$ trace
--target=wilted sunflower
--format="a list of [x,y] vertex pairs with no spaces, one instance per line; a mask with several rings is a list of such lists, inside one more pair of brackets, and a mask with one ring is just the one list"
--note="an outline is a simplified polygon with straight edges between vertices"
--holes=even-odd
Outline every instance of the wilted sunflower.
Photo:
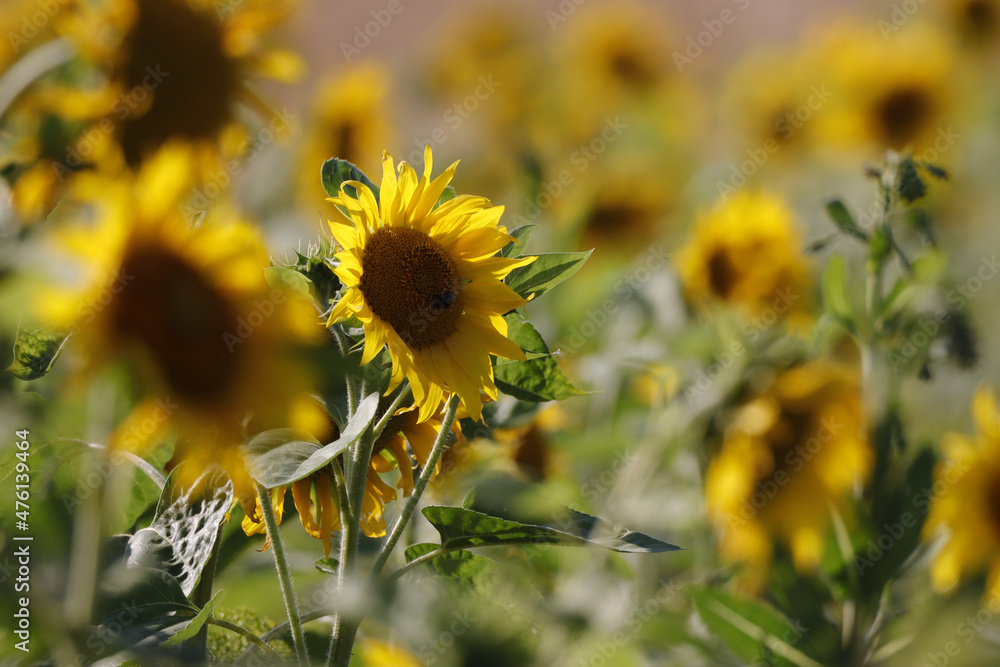
[[941,442],[944,458],[935,469],[932,502],[923,534],[928,539],[936,537],[946,528],[947,537],[944,546],[935,556],[931,571],[934,588],[940,592],[950,589],[966,576],[984,571],[988,572],[985,594],[994,598],[1000,596],[1000,413],[997,406],[997,395],[993,389],[983,387],[977,391],[972,402],[972,412],[978,431],[971,436],[954,433],[947,433]]
[[[504,207],[492,207],[486,198],[463,195],[434,207],[455,173],[457,162],[432,181],[432,152],[427,146],[423,178],[406,162],[400,163],[398,180],[393,160],[387,153],[383,158],[383,176],[378,203],[368,186],[357,182],[345,183],[339,195],[330,200],[349,211],[330,220],[331,232],[341,248],[335,272],[346,288],[328,319],[331,324],[355,315],[365,325],[363,363],[368,364],[387,344],[392,361],[391,390],[408,377],[419,412],[419,422],[426,421],[439,407],[446,391],[458,393],[472,419],[481,419],[482,392],[495,399],[497,395],[490,355],[523,360],[523,351],[506,337],[507,327],[502,315],[527,302],[501,281],[512,269],[532,263],[533,257],[510,259],[493,256],[513,239],[498,222]],[[358,200],[344,192],[346,187],[356,187]]]
[[757,591],[764,585],[773,555],[773,541],[779,541],[789,548],[797,571],[812,572],[820,563],[830,519],[830,507],[841,507],[854,488],[868,477],[873,457],[867,438],[858,374],[824,361],[813,361],[779,373],[771,383],[738,408],[724,430],[722,446],[706,471],[705,495],[708,512],[719,534],[719,546],[723,559],[746,566],[740,577],[747,590]]
[[878,150],[911,148],[917,150],[927,147],[947,126],[948,118],[954,111],[958,73],[954,49],[939,29],[914,20],[885,39],[876,31],[853,25],[837,25],[817,39],[819,61],[827,64],[827,85],[832,94],[822,113],[814,118],[818,131],[831,146],[864,145]]
[[320,342],[325,334],[315,305],[285,290],[268,286],[263,269],[269,264],[269,254],[257,230],[220,206],[209,211],[197,226],[182,217],[179,205],[190,188],[190,152],[172,146],[156,156],[134,177],[107,178],[91,172],[77,180],[67,207],[80,222],[60,230],[58,240],[82,264],[83,275],[73,287],[53,288],[44,295],[40,308],[47,321],[73,332],[71,341],[79,351],[84,379],[111,362],[122,363],[135,379],[140,401],[111,437],[113,445],[139,452],[172,431],[178,435],[177,458],[194,460],[196,471],[213,462],[223,464],[234,478],[238,498],[252,497],[250,481],[243,473],[238,447],[244,440],[248,418],[260,430],[291,427],[313,432],[326,416],[310,395],[313,385],[311,373],[297,353],[302,346]]
[[568,463],[560,450],[552,445],[552,435],[566,429],[569,418],[565,411],[557,405],[553,405],[541,411],[526,424],[516,427],[498,429],[493,432],[493,438],[500,446],[502,455],[516,466],[516,472],[533,481],[548,479],[565,474],[569,468]]
[[326,197],[319,176],[319,166],[332,155],[350,162],[369,174],[379,165],[373,160],[389,142],[391,130],[387,117],[386,96],[389,86],[389,75],[385,68],[372,62],[365,62],[321,83],[312,107],[312,117],[306,138],[299,173],[299,190],[302,201],[309,206]]
[[247,0],[240,2],[218,2],[214,0],[100,0],[96,2],[76,0],[65,29],[72,44],[103,70],[116,97],[102,119],[113,126],[112,134],[127,163],[133,167],[172,138],[193,142],[210,154],[218,152],[221,138],[233,141],[239,136],[236,104],[242,100],[256,106],[260,100],[246,87],[247,78],[255,76],[286,80],[298,77],[302,64],[289,52],[264,46],[264,34],[290,12],[293,3],[288,0]]
[[769,195],[741,190],[699,217],[688,243],[678,251],[675,261],[689,299],[696,305],[723,303],[730,305],[746,317],[759,320],[762,328],[780,320],[796,325],[804,319],[810,281],[807,262],[801,250],[801,241],[795,228],[793,213],[781,199]]

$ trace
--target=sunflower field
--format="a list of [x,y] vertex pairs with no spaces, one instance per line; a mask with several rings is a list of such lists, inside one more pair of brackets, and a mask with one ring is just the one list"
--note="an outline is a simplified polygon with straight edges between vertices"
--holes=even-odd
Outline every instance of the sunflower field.
[[0,7],[0,649],[0,665],[333,665],[338,667],[955,666],[1000,664],[1000,316],[1000,186],[1000,0],[879,0],[875,2],[526,0],[325,2],[321,0],[4,0]]

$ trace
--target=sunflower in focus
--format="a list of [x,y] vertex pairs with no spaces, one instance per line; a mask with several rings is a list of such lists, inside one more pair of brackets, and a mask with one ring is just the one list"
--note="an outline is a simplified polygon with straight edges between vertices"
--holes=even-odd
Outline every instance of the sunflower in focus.
[[741,190],[699,217],[689,240],[677,253],[675,262],[689,300],[699,306],[721,303],[735,307],[745,318],[759,319],[763,326],[769,326],[780,319],[795,327],[808,321],[806,304],[810,281],[808,267],[794,223],[793,213],[780,198],[769,195]]
[[857,373],[824,361],[814,361],[780,372],[769,385],[740,406],[726,425],[720,450],[709,465],[704,483],[707,510],[719,534],[719,547],[724,560],[745,565],[740,581],[748,591],[758,591],[763,587],[774,552],[774,540],[789,548],[797,572],[814,572],[820,561],[830,520],[830,506],[841,507],[859,482],[866,480],[874,459],[868,442]]
[[828,64],[829,89],[832,93],[829,112],[816,117],[817,130],[829,144],[836,146],[860,144],[878,149],[922,149],[932,142],[953,113],[958,71],[954,49],[942,33],[928,24],[912,21],[886,39],[875,31],[848,25],[837,26],[818,39],[820,61]]
[[[527,303],[501,281],[511,270],[531,263],[535,257],[512,259],[493,256],[513,239],[498,222],[504,207],[492,207],[486,198],[463,195],[434,207],[454,175],[458,162],[431,181],[432,152],[426,147],[424,176],[419,179],[410,164],[400,163],[398,178],[392,157],[383,156],[383,178],[378,202],[366,184],[345,182],[339,195],[329,200],[349,211],[330,220],[332,234],[343,251],[337,253],[335,271],[345,288],[329,319],[330,324],[354,316],[364,325],[363,365],[371,362],[386,344],[393,362],[389,392],[405,378],[409,380],[422,422],[428,420],[440,405],[446,391],[459,394],[471,419],[481,419],[482,392],[494,400],[497,396],[490,355],[525,360],[522,350],[507,338],[507,326],[502,315]],[[358,200],[347,194],[347,187],[356,188]]]
[[993,598],[1000,596],[1000,411],[997,406],[997,395],[993,389],[982,387],[976,393],[972,402],[972,413],[977,427],[975,435],[947,433],[941,442],[944,458],[935,469],[932,502],[924,530],[925,540],[945,532],[947,536],[943,546],[934,558],[931,573],[934,589],[941,593],[952,588],[967,576],[984,571],[988,573],[985,594]]
[[267,47],[265,33],[290,12],[293,3],[288,0],[248,0],[223,4],[209,0],[102,0],[95,2],[76,1],[64,31],[84,57],[96,63],[108,78],[107,88],[115,92],[114,100],[103,116],[113,124],[112,135],[126,163],[133,168],[171,139],[189,140],[211,156],[222,151],[235,153],[242,126],[236,116],[236,104],[242,101],[259,107],[260,100],[246,85],[248,77],[260,77],[288,81],[299,77],[302,66],[297,57],[285,50]]
[[131,177],[108,178],[95,172],[80,175],[68,197],[66,212],[79,221],[60,230],[57,240],[81,265],[82,275],[68,288],[51,287],[40,299],[40,314],[53,325],[70,331],[83,365],[77,377],[84,381],[109,364],[122,365],[134,379],[139,402],[111,436],[112,445],[140,453],[173,431],[178,437],[175,459],[195,461],[188,469],[199,470],[211,463],[221,463],[232,475],[238,499],[247,507],[253,497],[252,485],[243,468],[238,446],[244,442],[249,416],[256,430],[290,427],[315,432],[327,417],[311,397],[313,378],[301,355],[302,349],[323,341],[325,334],[316,306],[293,293],[267,285],[263,269],[269,265],[269,253],[256,229],[222,206],[209,210],[197,227],[182,217],[180,206],[190,189],[191,157],[189,149],[171,145]]
[[300,162],[299,186],[301,201],[312,203],[327,196],[318,177],[320,165],[332,155],[351,162],[367,173],[372,173],[378,165],[371,158],[389,143],[391,128],[386,116],[386,96],[389,86],[389,74],[384,68],[372,62],[366,62],[320,84],[319,91],[313,104],[312,119],[305,143],[304,154]]

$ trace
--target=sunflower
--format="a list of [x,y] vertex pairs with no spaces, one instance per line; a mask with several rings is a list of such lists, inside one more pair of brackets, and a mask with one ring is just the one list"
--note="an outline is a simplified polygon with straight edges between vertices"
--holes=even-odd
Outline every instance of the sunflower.
[[250,0],[221,4],[212,0],[101,0],[97,3],[77,1],[66,27],[69,38],[86,58],[95,62],[108,78],[107,86],[118,94],[103,118],[113,124],[112,134],[126,162],[133,167],[172,138],[193,142],[212,154],[219,152],[221,139],[233,140],[239,135],[236,105],[240,100],[259,105],[259,100],[245,84],[251,75],[288,81],[298,76],[302,67],[297,58],[285,50],[268,48],[264,43],[264,34],[288,14],[293,4],[288,0]]
[[568,470],[569,466],[559,449],[553,446],[552,435],[565,429],[569,420],[568,414],[557,405],[553,405],[541,411],[528,423],[518,427],[498,429],[494,431],[493,438],[501,447],[503,455],[515,464],[518,473],[534,482],[561,476]]
[[299,190],[302,201],[311,203],[326,197],[319,176],[320,165],[332,156],[351,162],[367,173],[371,173],[378,165],[371,159],[388,143],[391,130],[386,114],[386,96],[389,86],[389,75],[385,68],[372,62],[366,62],[341,73],[338,77],[322,82],[313,104],[312,119],[305,143],[299,176]]
[[689,299],[700,306],[718,303],[731,305],[752,322],[768,327],[780,318],[792,325],[807,320],[806,306],[810,281],[807,262],[801,250],[801,242],[793,222],[793,213],[780,198],[742,190],[698,218],[689,242],[677,252],[675,262]]
[[992,44],[1000,33],[1000,4],[995,0],[951,0],[946,3],[946,10],[962,38],[968,38],[976,45]]
[[817,81],[817,73],[822,68],[808,49],[761,49],[741,58],[727,76],[722,107],[725,126],[735,128],[739,136],[738,145],[741,153],[746,150],[762,148],[769,154],[781,159],[815,143],[816,123],[809,122],[823,113],[823,104],[826,96],[821,83]]
[[971,574],[987,571],[986,593],[992,597],[1000,596],[1000,413],[995,390],[983,386],[976,393],[972,402],[972,412],[977,428],[975,435],[947,433],[941,443],[945,459],[939,463],[935,471],[931,506],[924,530],[925,540],[935,537],[946,528],[947,539],[934,559],[931,572],[934,588],[940,592],[951,589],[963,578]]
[[948,123],[955,110],[952,101],[956,98],[957,64],[954,50],[940,30],[915,20],[886,38],[874,31],[851,25],[836,26],[817,39],[820,61],[828,64],[827,76],[830,92],[829,111],[815,118],[817,130],[830,145],[862,145],[879,150],[912,148],[918,150],[926,147]]
[[725,428],[721,449],[706,472],[705,495],[708,512],[720,535],[719,547],[724,560],[745,565],[742,583],[753,592],[763,587],[773,554],[773,539],[789,547],[796,570],[811,573],[819,564],[830,519],[830,506],[840,507],[858,483],[865,480],[871,468],[873,456],[866,435],[859,380],[856,373],[825,361],[812,361],[779,373],[767,387],[757,392],[737,409]]
[[359,657],[361,667],[420,667],[424,665],[411,652],[402,646],[371,637],[361,637],[357,653]]
[[257,230],[221,206],[209,210],[198,226],[182,218],[179,205],[190,188],[191,150],[171,145],[132,177],[107,178],[97,173],[81,174],[69,196],[66,211],[82,222],[62,228],[57,239],[82,264],[83,274],[70,288],[51,287],[40,300],[41,315],[52,324],[69,330],[83,363],[78,376],[85,380],[110,363],[122,365],[135,380],[139,402],[111,436],[112,445],[140,452],[172,431],[178,435],[177,458],[196,461],[195,470],[214,462],[222,464],[233,476],[238,496],[246,507],[253,493],[238,453],[249,423],[257,430],[292,427],[314,432],[326,417],[311,396],[314,381],[300,354],[301,348],[320,342],[326,336],[316,306],[293,293],[267,285],[263,269],[270,263],[267,250]]
[[[508,339],[504,314],[527,303],[501,281],[512,269],[530,264],[535,257],[512,259],[493,256],[513,239],[498,222],[504,207],[492,207],[485,198],[463,195],[434,207],[455,173],[457,162],[431,181],[432,151],[426,147],[424,176],[419,180],[410,164],[400,163],[398,179],[392,157],[385,153],[379,202],[363,183],[348,182],[331,201],[349,211],[329,221],[332,233],[340,247],[335,272],[345,287],[329,318],[329,324],[354,316],[364,325],[363,365],[371,362],[386,344],[393,362],[389,392],[407,377],[423,423],[440,407],[445,391],[459,394],[471,419],[481,419],[482,391],[495,400],[497,395],[490,355],[524,360],[522,349]],[[345,192],[345,188],[356,188],[358,200]]]

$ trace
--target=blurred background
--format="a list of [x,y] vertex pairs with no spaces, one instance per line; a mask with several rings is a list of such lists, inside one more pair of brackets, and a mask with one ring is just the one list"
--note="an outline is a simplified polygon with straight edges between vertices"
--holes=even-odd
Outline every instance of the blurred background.
[[[461,159],[453,184],[458,192],[482,195],[506,209],[502,225],[534,224],[530,251],[595,250],[580,274],[526,311],[575,383],[589,393],[548,408],[459,453],[431,498],[458,503],[473,483],[545,502],[568,504],[686,548],[684,552],[647,556],[541,549],[504,553],[506,570],[483,595],[439,604],[422,589],[410,591],[381,613],[384,636],[401,637],[423,664],[556,664],[560,665],[789,664],[788,659],[762,648],[756,663],[732,651],[695,612],[689,592],[721,585],[728,575],[705,509],[704,475],[722,429],[719,425],[751,362],[725,355],[733,338],[681,283],[678,252],[691,242],[697,221],[751,191],[779,200],[794,232],[796,255],[832,231],[824,204],[836,196],[863,226],[878,192],[864,170],[893,150],[945,168],[950,178],[933,182],[919,208],[935,221],[933,235],[915,223],[899,241],[904,246],[932,247],[936,263],[926,270],[974,333],[975,362],[948,364],[938,349],[929,352],[931,378],[906,377],[898,397],[909,440],[918,448],[936,449],[944,432],[972,432],[969,402],[976,386],[1000,378],[995,249],[1000,245],[998,167],[1000,153],[1000,1],[962,0],[832,3],[767,0],[716,0],[701,3],[582,0],[486,2],[392,0],[346,3],[303,0],[271,37],[298,54],[306,68],[295,83],[260,82],[260,97],[289,123],[276,133],[248,114],[251,149],[238,166],[213,175],[260,224],[277,260],[317,239],[332,213],[320,183],[319,167],[329,156],[350,160],[379,182],[383,150],[420,168],[425,144],[434,150],[435,173]],[[1000,625],[980,615],[981,629],[965,634],[981,608],[982,581],[945,599],[933,593],[927,571],[931,550],[917,553],[892,590],[894,627],[882,646],[903,635],[911,639],[881,662],[900,665],[993,664],[1000,654]],[[274,584],[271,554],[235,546],[218,581],[224,609],[264,628],[283,617],[280,598],[259,591]],[[0,216],[0,258],[5,274],[31,273],[44,250],[10,242],[28,228],[47,223],[8,207]],[[840,238],[834,247],[803,255],[804,317],[821,329],[830,323],[819,314],[820,274],[832,251],[844,254],[855,267],[862,265],[865,246]],[[785,641],[823,663],[835,644],[828,606],[796,621]],[[328,575],[315,568],[316,543],[296,530],[287,534],[302,599]],[[799,578],[786,561],[773,575],[785,592],[807,599],[824,579]],[[5,337],[17,330],[19,303],[9,298],[0,319]],[[710,388],[693,403],[681,394],[707,376]],[[4,427],[22,418],[24,407],[0,408]],[[60,380],[46,377],[34,390],[43,395]],[[4,392],[23,393],[6,377]],[[423,525],[414,541],[434,535]]]

